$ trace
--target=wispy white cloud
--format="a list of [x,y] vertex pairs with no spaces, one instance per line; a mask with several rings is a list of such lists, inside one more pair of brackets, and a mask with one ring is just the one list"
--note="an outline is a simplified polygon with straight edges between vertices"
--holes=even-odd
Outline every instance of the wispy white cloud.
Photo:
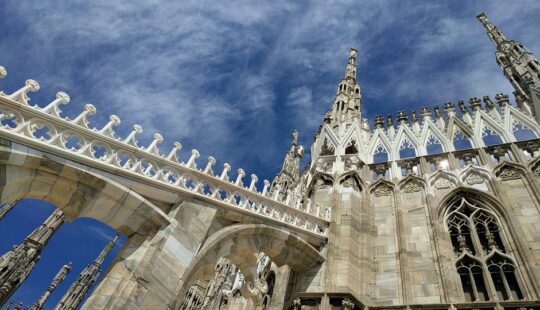
[[529,30],[540,27],[540,2],[529,0],[508,3],[504,1],[454,3],[415,1],[410,2],[365,0],[361,1],[189,1],[173,2],[140,0],[125,2],[98,0],[93,2],[75,1],[62,3],[6,1],[1,23],[5,28],[0,42],[0,61],[10,69],[35,73],[44,87],[67,89],[74,99],[67,112],[76,114],[84,102],[92,101],[100,112],[95,118],[96,127],[103,124],[111,112],[120,115],[123,123],[119,131],[125,134],[134,123],[142,124],[145,130],[141,140],[147,144],[154,132],[163,132],[167,145],[178,139],[188,148],[196,147],[207,153],[270,177],[278,167],[293,128],[300,130],[302,141],[307,144],[331,104],[336,85],[343,73],[348,47],[359,47],[359,78],[364,94],[364,116],[371,117],[381,109],[383,113],[460,99],[511,90],[494,61],[493,48],[474,16],[483,9],[511,37],[522,40],[533,50],[540,50],[540,40]]

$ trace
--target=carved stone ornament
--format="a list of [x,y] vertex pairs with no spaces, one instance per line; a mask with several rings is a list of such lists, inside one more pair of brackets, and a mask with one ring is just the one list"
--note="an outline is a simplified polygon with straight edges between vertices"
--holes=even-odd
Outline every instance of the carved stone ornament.
[[332,163],[327,161],[322,158],[319,158],[316,163],[316,166],[317,170],[325,172],[329,170],[331,168],[332,164]]
[[374,196],[376,197],[389,196],[392,192],[392,188],[384,183],[377,186],[374,191]]
[[534,170],[534,174],[537,176],[540,176],[540,165],[538,165]]
[[420,191],[422,187],[416,182],[411,180],[412,181],[408,181],[403,188],[403,191],[406,193],[418,192]]
[[506,181],[507,180],[519,179],[521,178],[521,174],[516,170],[512,168],[503,168],[500,173],[499,176],[501,179],[502,180]]
[[484,178],[478,174],[474,173],[472,173],[468,175],[465,181],[466,183],[470,185],[481,184],[485,182]]
[[453,185],[449,180],[444,178],[440,178],[435,182],[434,187],[437,189],[444,189],[453,187]]
[[358,189],[358,187],[353,177],[348,177],[342,182],[342,186],[346,188],[349,188]]

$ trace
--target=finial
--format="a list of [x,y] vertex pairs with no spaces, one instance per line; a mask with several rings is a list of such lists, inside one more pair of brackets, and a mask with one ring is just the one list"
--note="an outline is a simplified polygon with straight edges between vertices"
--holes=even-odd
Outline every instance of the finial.
[[173,143],[173,147],[172,149],[167,157],[167,159],[172,161],[179,162],[176,153],[181,150],[182,146],[183,145],[179,142],[175,142]]
[[386,125],[387,123],[387,128],[389,127],[393,127],[393,116],[390,114],[387,115],[387,120]]
[[137,147],[138,142],[136,138],[136,135],[140,134],[143,132],[143,128],[140,125],[136,124],[134,124],[132,130],[128,136],[124,139],[124,143],[130,144]]
[[69,103],[70,99],[69,95],[64,92],[58,92],[56,95],[56,99],[54,100],[45,107],[42,110],[42,112],[53,115],[57,117],[60,117],[60,113],[61,111],[58,107],[60,104],[65,105]]
[[406,114],[403,110],[399,110],[401,111],[398,111],[397,117],[397,121],[401,124],[405,124],[406,123],[408,119]]
[[256,174],[251,174],[251,183],[249,187],[250,192],[251,191],[255,191],[256,187],[255,187],[258,180],[258,178]]
[[25,86],[11,94],[12,95],[7,96],[7,98],[17,101],[20,103],[25,104],[27,105],[29,100],[31,99],[27,96],[28,92],[35,92],[39,91],[40,87],[38,82],[34,80],[29,79],[25,81]]
[[238,173],[237,178],[234,185],[243,187],[242,180],[242,179],[245,175],[245,171],[241,168],[240,167],[237,171]]
[[268,192],[270,186],[270,182],[269,181],[265,179],[263,182],[264,184],[263,191],[262,189],[261,195],[266,196]]
[[440,111],[439,106],[435,105],[437,106],[434,106],[434,114],[436,119],[438,119],[442,116]]
[[458,105],[460,109],[460,111],[462,115],[464,114],[468,114],[468,111],[463,100],[459,100],[461,101],[458,101]]
[[153,136],[153,140],[150,145],[146,148],[146,151],[152,153],[156,155],[159,155],[159,150],[157,146],[157,145],[162,143],[163,141],[163,136],[160,134],[159,133],[155,133]]
[[292,134],[292,143],[290,144],[294,145],[297,145],[299,132],[295,129]]
[[116,115],[115,116],[114,114],[110,116],[109,121],[102,129],[98,131],[99,133],[103,134],[112,138],[115,138],[115,133],[113,129],[113,127],[115,127],[121,124],[121,122],[120,118]]
[[420,110],[420,115],[425,119],[430,119],[431,117],[431,111],[426,107],[422,107]]
[[189,159],[187,163],[186,162],[186,166],[192,168],[196,169],[196,158],[197,160],[200,156],[200,154],[198,150],[196,149],[192,149],[191,154],[192,154]]
[[418,118],[416,112],[416,110],[411,110],[411,122],[414,123],[418,122]]
[[222,173],[220,177],[221,180],[228,180],[228,173],[231,169],[231,165],[228,163],[224,163],[224,167]]
[[448,117],[451,117],[455,115],[455,107],[453,103],[449,102],[448,102],[444,104],[444,109]]
[[505,107],[508,103],[509,105],[509,96],[505,94],[501,93],[498,93],[495,98],[497,103],[500,107]]
[[382,128],[384,124],[383,117],[380,115],[376,115],[374,120],[374,124],[376,128]]
[[85,104],[83,112],[76,117],[76,118],[72,120],[73,123],[86,128],[89,128],[89,123],[87,119],[87,116],[96,114],[96,108],[91,104]]
[[485,102],[486,108],[489,111],[494,110],[492,109],[496,106],[495,105],[492,101],[489,96],[484,96],[483,99],[484,104]]
[[7,70],[4,68],[6,67],[0,66],[0,79],[5,78],[7,75]]
[[212,168],[215,164],[216,163],[216,159],[214,157],[210,156],[208,156],[208,161],[206,166],[202,173],[204,173],[208,174],[213,175],[213,171]]
[[481,101],[476,97],[473,97],[469,99],[469,104],[473,110],[474,111],[476,111],[480,109],[481,105]]

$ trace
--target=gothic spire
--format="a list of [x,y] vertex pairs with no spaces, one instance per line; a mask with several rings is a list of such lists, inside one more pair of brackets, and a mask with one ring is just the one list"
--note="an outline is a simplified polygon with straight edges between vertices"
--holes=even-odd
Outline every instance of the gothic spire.
[[0,222],[2,221],[6,214],[10,212],[18,203],[18,200],[12,202],[8,202],[0,206]]
[[0,304],[5,303],[14,292],[22,283],[27,277],[33,269],[35,265],[40,258],[41,251],[64,221],[65,217],[60,209],[56,209],[46,220],[42,225],[35,230],[24,240],[22,244],[15,246],[7,253],[0,257]]
[[33,304],[30,308],[29,310],[39,310],[43,309],[45,303],[50,295],[56,288],[59,284],[61,282],[64,280],[71,270],[72,266],[71,267],[71,261],[70,263],[61,267],[61,268],[52,281],[45,292],[40,298],[40,299]]
[[492,42],[496,47],[507,40],[503,33],[495,26],[491,23],[484,12],[481,12],[478,16],[477,14],[477,19],[481,22],[486,29],[489,37]]
[[82,301],[93,284],[99,276],[101,270],[101,266],[104,260],[108,255],[110,253],[119,237],[119,233],[117,233],[113,239],[108,243],[95,260],[94,262],[89,265],[82,271],[77,279],[70,287],[59,302],[55,308],[55,310],[70,310],[77,309],[78,306]]
[[292,186],[298,182],[299,178],[299,166],[301,157],[303,156],[304,150],[303,146],[298,146],[298,131],[294,130],[291,136],[292,139],[290,147],[285,157],[281,171],[277,174],[272,184],[272,191],[275,191],[279,187],[281,192],[283,196],[286,195],[288,189],[292,188]]
[[353,48],[350,49],[349,58],[346,67],[344,77],[339,84],[330,115],[328,117],[331,128],[340,136],[344,134],[346,130],[354,120],[359,119],[361,114],[361,92],[360,87],[356,79],[356,62],[357,50]]
[[540,62],[522,44],[517,41],[507,39],[502,32],[489,21],[486,15],[482,12],[476,17],[486,29],[491,42],[496,46],[496,60],[515,90],[514,94],[519,107],[527,113],[534,115],[537,121],[540,121]]

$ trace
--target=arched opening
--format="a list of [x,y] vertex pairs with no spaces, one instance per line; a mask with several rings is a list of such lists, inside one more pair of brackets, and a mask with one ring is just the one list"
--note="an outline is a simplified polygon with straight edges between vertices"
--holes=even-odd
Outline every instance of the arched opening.
[[517,267],[509,249],[508,235],[504,233],[504,223],[497,215],[490,204],[490,199],[483,199],[471,192],[459,191],[449,194],[451,198],[446,204],[444,220],[454,251],[456,262],[456,270],[461,280],[462,289],[466,300],[470,302],[492,300],[495,296],[500,300],[519,300],[524,298],[517,272]]
[[438,138],[433,134],[430,134],[427,139],[426,142],[426,151],[428,155],[436,154],[441,153],[444,151],[442,144]]
[[[22,302],[24,306],[30,306],[40,298],[62,266],[71,262],[72,264],[71,270],[67,276],[52,293],[45,304],[45,308],[53,308],[79,276],[82,270],[95,260],[108,242],[114,237],[115,233],[114,229],[92,218],[80,218],[70,222],[63,223],[42,250],[40,259],[26,279],[9,299],[17,302]],[[15,245],[23,243],[24,239],[45,221],[57,207],[47,201],[32,199],[22,199],[6,215],[0,224],[0,255],[4,255]],[[102,273],[95,284],[91,286],[82,303],[92,292],[101,279],[125,241],[127,237],[121,236],[101,266]]]
[[482,131],[482,138],[484,142],[484,144],[488,146],[493,145],[502,144],[503,142],[502,137],[491,128],[487,126],[485,126]]
[[462,131],[458,130],[454,133],[453,142],[455,150],[460,150],[471,149],[472,147],[471,141],[468,137],[464,135]]

